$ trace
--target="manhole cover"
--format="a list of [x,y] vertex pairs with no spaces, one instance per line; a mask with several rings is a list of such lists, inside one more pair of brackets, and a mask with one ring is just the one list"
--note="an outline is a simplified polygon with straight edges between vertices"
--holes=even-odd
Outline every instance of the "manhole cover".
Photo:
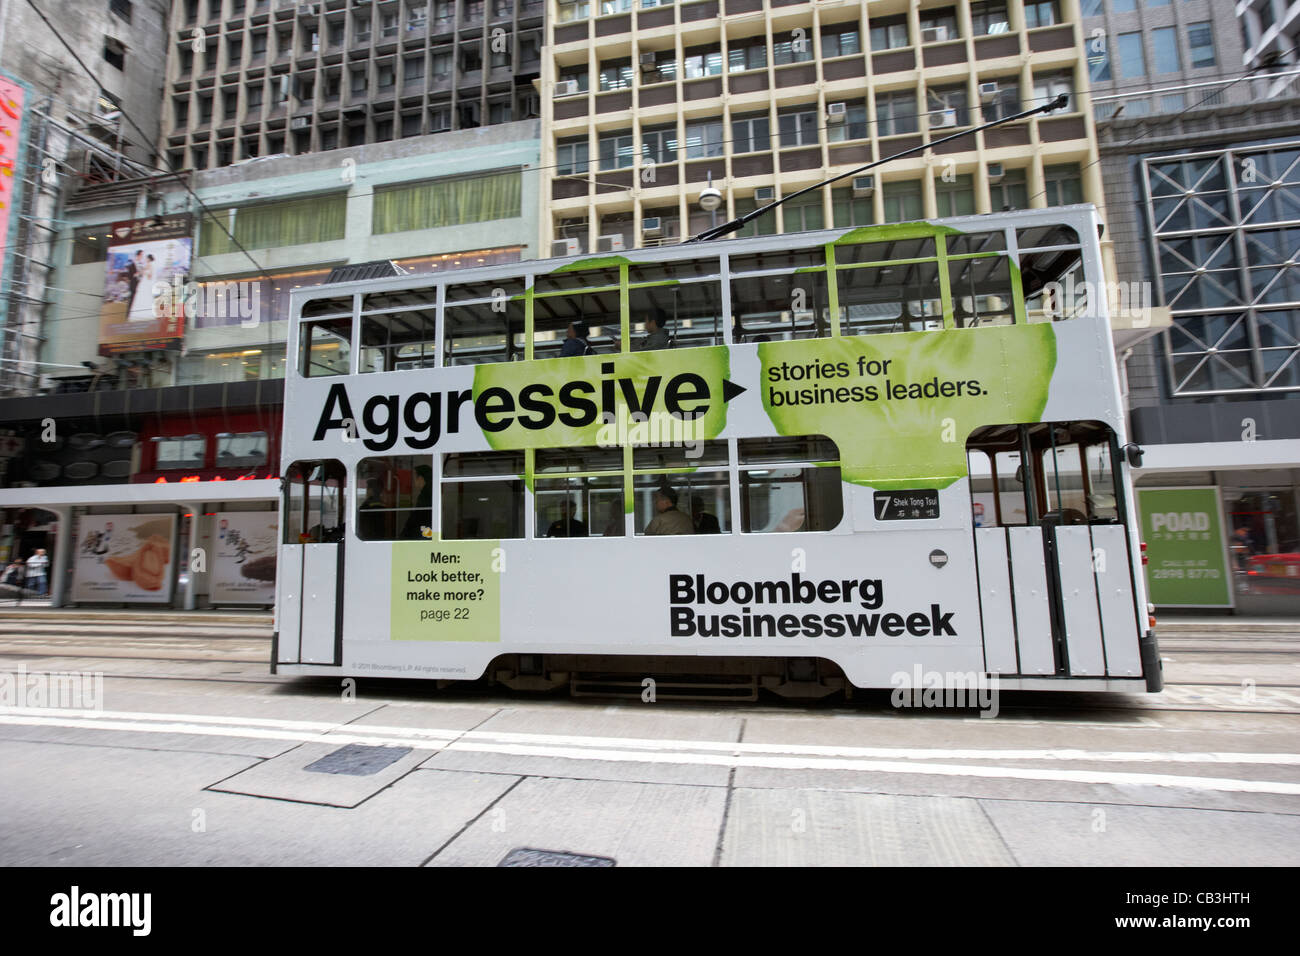
[[515,848],[497,865],[503,867],[616,867],[616,861],[611,858],[578,854],[561,851],[554,851],[525,848]]
[[363,776],[377,773],[411,752],[412,748],[361,745],[349,744],[307,765],[304,769],[311,772]]

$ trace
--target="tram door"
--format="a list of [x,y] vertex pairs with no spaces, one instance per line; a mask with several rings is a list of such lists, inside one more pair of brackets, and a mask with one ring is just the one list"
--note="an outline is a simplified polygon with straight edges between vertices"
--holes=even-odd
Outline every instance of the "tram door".
[[1140,629],[1123,497],[1117,479],[1118,448],[1110,428],[1095,422],[994,426],[973,433],[967,445],[987,670],[1004,675],[1079,677],[1141,677],[1139,647]]
[[284,514],[281,526],[285,529],[277,576],[278,662],[283,663],[305,663],[334,665],[341,664],[346,470],[338,460],[293,462],[282,481]]

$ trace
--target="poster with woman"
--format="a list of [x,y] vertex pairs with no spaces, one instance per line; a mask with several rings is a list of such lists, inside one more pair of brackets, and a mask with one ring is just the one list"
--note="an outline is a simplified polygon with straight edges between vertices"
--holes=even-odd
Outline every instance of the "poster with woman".
[[100,354],[113,354],[117,352],[180,348],[184,330],[184,284],[190,271],[192,254],[191,217],[180,215],[119,222],[110,227],[104,301],[101,309]]

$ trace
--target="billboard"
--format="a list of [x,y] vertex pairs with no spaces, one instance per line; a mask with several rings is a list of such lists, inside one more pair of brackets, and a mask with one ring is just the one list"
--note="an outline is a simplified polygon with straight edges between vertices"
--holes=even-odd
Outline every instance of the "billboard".
[[1233,607],[1233,596],[1220,511],[1219,489],[1212,486],[1136,489],[1142,539],[1147,545],[1148,564],[1146,569],[1149,601],[1159,607]]
[[184,331],[184,283],[190,270],[192,251],[192,218],[188,215],[167,215],[115,223],[110,227],[104,299],[101,309],[99,347],[100,354],[181,348]]
[[176,516],[155,514],[123,514],[119,515],[87,515],[81,516],[74,565],[73,600],[77,602],[136,602],[167,603],[171,602],[174,578],[174,549]]
[[27,93],[25,85],[0,72],[0,329],[5,327],[5,315],[8,305],[13,263],[11,253],[15,248],[20,217],[21,191],[26,132],[25,106]]
[[241,603],[274,605],[279,519],[278,513],[273,511],[255,512],[219,512],[214,516],[212,558],[209,568],[210,600],[213,604]]

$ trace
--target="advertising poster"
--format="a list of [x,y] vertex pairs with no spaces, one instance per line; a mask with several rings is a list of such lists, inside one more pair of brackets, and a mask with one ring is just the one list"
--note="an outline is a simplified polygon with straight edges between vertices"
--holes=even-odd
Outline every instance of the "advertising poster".
[[1146,542],[1149,562],[1146,568],[1149,600],[1158,607],[1232,607],[1233,598],[1220,513],[1219,491],[1216,487],[1136,488],[1141,523],[1141,540]]
[[26,88],[22,83],[0,72],[0,294],[0,326],[4,321],[9,299],[9,288],[13,266],[12,256],[19,223],[17,212],[20,207],[26,128],[25,104],[26,100]]
[[221,603],[274,604],[279,520],[277,512],[220,512],[214,515],[211,539],[213,552],[209,564],[210,601],[215,604]]
[[73,600],[77,602],[138,602],[167,603],[171,601],[174,578],[176,515],[140,514],[136,515],[86,515],[81,518],[75,555]]
[[107,355],[123,352],[181,348],[184,330],[184,282],[190,270],[192,250],[192,221],[189,215],[172,215],[114,223],[110,230],[104,297],[100,322],[100,354]]

